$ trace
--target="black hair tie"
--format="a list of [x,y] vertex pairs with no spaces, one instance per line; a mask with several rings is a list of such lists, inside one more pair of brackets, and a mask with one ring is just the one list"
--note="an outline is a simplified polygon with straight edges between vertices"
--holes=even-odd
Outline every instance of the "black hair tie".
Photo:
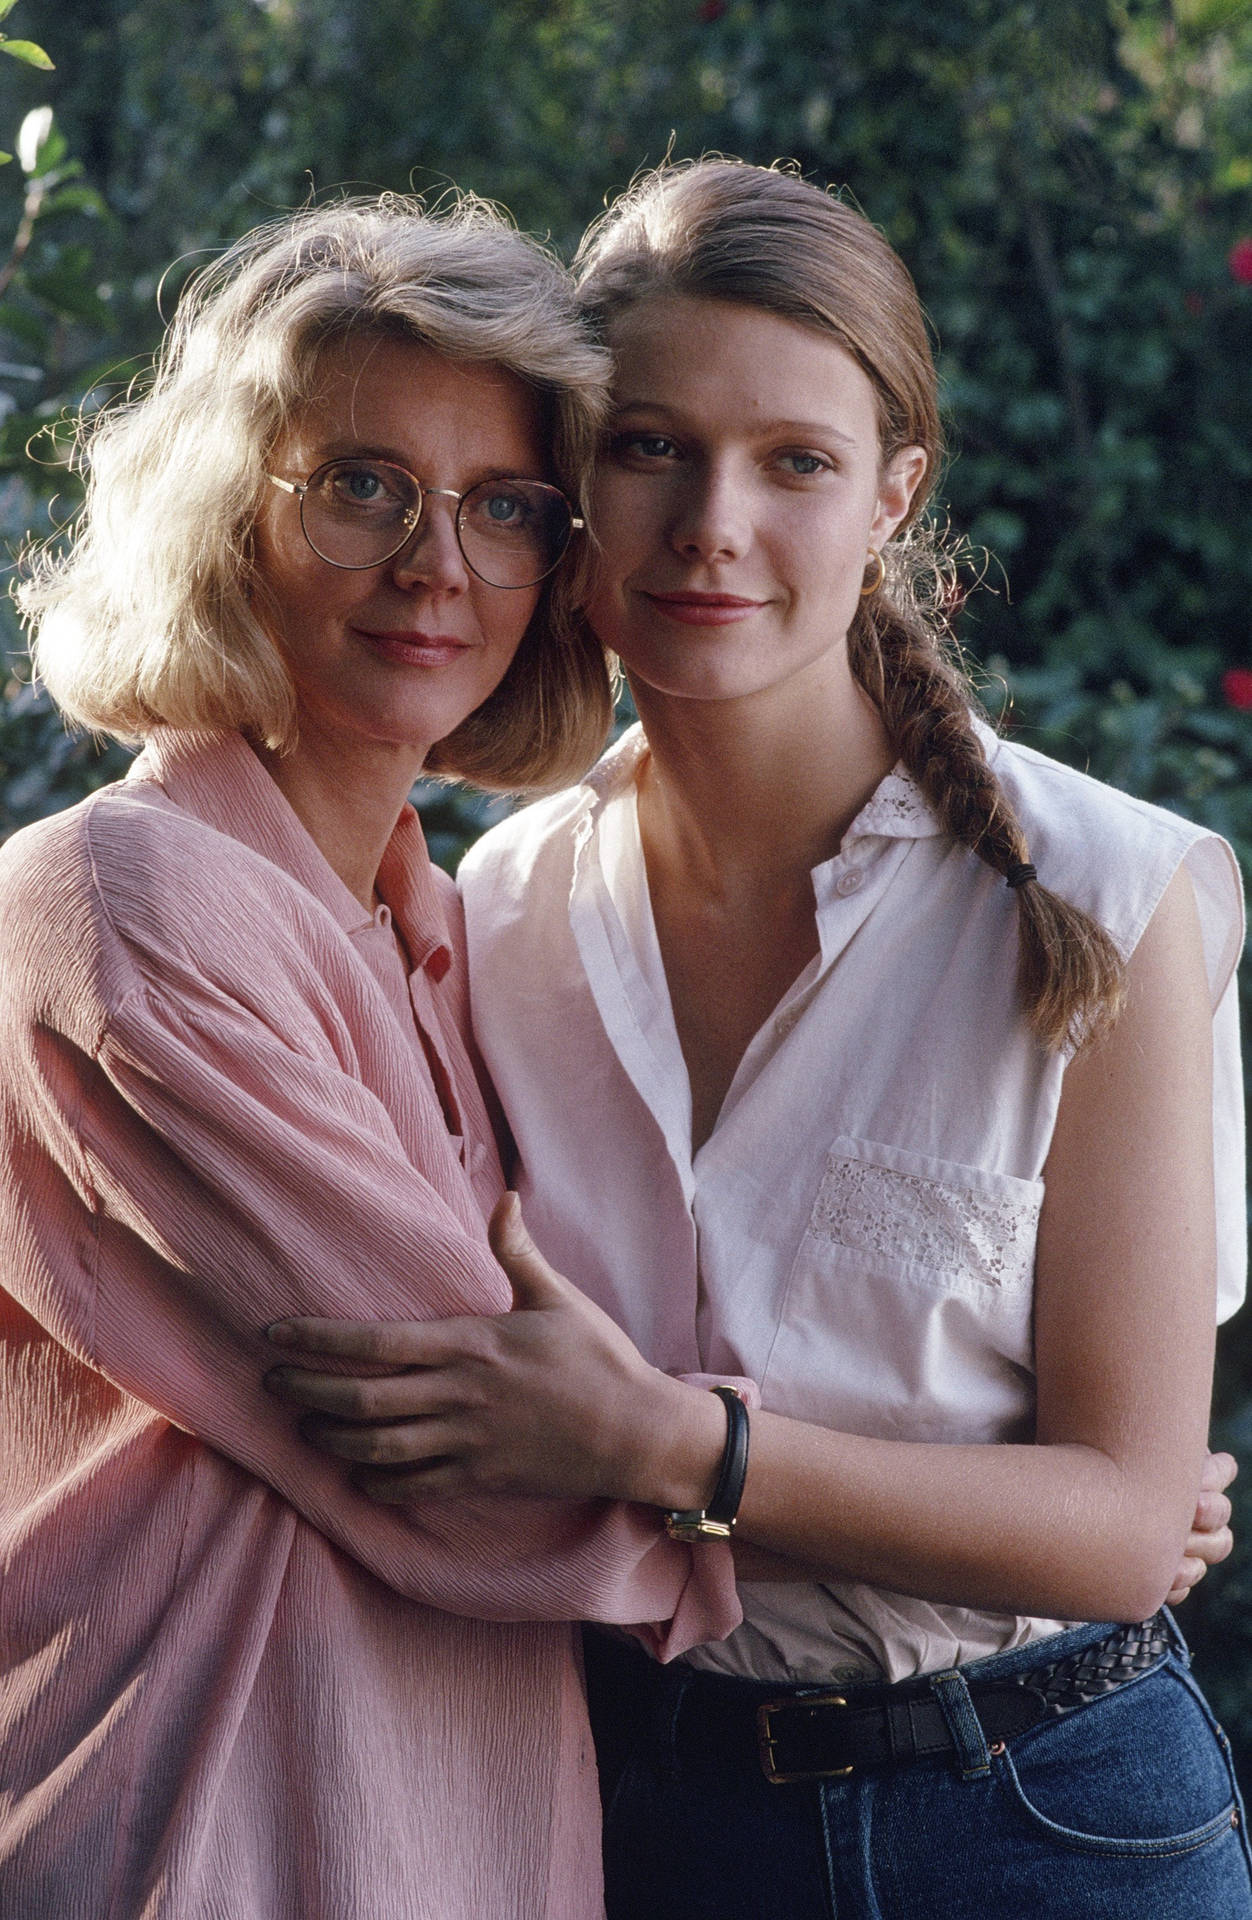
[[1036,866],[1028,862],[1020,862],[1010,867],[1006,876],[1006,885],[1011,889],[1016,889],[1038,879]]

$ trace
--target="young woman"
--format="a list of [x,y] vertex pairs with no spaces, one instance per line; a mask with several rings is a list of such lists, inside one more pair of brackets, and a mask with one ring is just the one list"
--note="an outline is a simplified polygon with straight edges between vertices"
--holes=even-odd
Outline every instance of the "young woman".
[[[476,847],[463,867],[478,1039],[517,1140],[516,1182],[535,1241],[589,1300],[518,1245],[514,1315],[435,1328],[299,1329],[332,1351],[420,1369],[387,1381],[295,1383],[302,1402],[327,1410],[321,1445],[361,1462],[377,1497],[421,1502],[477,1489],[616,1495],[667,1508],[680,1535],[734,1531],[746,1618],[738,1632],[663,1669],[632,1648],[591,1649],[606,1788],[609,1914],[649,1920],[817,1915],[1247,1916],[1252,1910],[1247,1850],[1230,1763],[1161,1604],[1170,1588],[1204,1450],[1215,1305],[1238,1299],[1245,1253],[1233,970],[1243,934],[1237,871],[1214,836],[993,736],[944,649],[944,581],[919,518],[941,459],[933,364],[909,275],[867,221],[788,174],[714,162],[662,172],[613,209],[582,253],[582,295],[616,358],[614,410],[593,503],[600,558],[589,616],[625,666],[642,722],[576,790],[518,814]],[[758,1383],[745,1483],[739,1412],[671,1377],[698,1372]]]
[[514,787],[566,779],[601,744],[610,706],[602,653],[571,624],[558,573],[602,409],[605,357],[583,337],[564,275],[489,210],[468,202],[442,219],[396,199],[318,211],[248,236],[183,301],[153,386],[94,435],[86,512],[74,543],[28,587],[39,671],[73,720],[145,742],[128,780],[12,839],[0,860],[0,1340],[3,1459],[0,1715],[0,1911],[63,1920],[594,1920],[602,1911],[594,1768],[570,1622],[581,1616],[644,1623],[659,1652],[680,1650],[736,1624],[732,1569],[666,1539],[658,1516],[637,1510],[470,1498],[424,1514],[377,1507],[304,1445],[260,1383],[265,1325],[278,1312],[499,1312],[509,1297],[483,1223],[503,1184],[466,1025],[462,937],[452,888],[431,870],[407,794],[419,769],[433,765]]

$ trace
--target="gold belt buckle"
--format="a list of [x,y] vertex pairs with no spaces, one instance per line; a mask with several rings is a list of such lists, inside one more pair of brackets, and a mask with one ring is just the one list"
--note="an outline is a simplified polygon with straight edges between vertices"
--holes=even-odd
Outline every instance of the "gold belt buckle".
[[773,1732],[772,1715],[781,1711],[820,1706],[847,1707],[846,1697],[834,1692],[816,1693],[790,1699],[763,1703],[757,1710],[758,1741],[761,1763],[766,1779],[773,1784],[787,1784],[826,1778],[846,1777],[854,1771],[853,1766],[785,1772],[777,1770],[775,1763],[776,1740]]

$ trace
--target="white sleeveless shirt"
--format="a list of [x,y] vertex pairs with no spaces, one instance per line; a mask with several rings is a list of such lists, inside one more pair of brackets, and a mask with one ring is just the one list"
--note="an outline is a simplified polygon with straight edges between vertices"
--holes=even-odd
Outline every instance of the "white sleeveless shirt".
[[[712,1134],[692,1158],[690,1093],[651,912],[635,807],[636,773],[647,746],[633,729],[579,787],[515,813],[471,849],[462,866],[475,1032],[518,1144],[517,1186],[530,1230],[548,1258],[615,1317],[651,1361],[669,1372],[752,1376],[766,1409],[875,1438],[944,1442],[1029,1441],[1035,1400],[1031,1321],[1034,1246],[1047,1159],[1066,1062],[1034,1042],[1016,1001],[1017,902],[1000,877],[944,832],[914,783],[899,767],[885,778],[847,832],[838,855],[812,871],[820,951],[746,1049]],[[987,732],[988,750],[1046,885],[1097,918],[1128,957],[1179,864],[1186,862],[1199,907],[1214,1015],[1214,1139],[1222,1317],[1242,1298],[1246,1257],[1242,1105],[1234,973],[1244,934],[1238,869],[1227,844],[1196,826]],[[744,1624],[727,1641],[687,1656],[701,1665],[758,1678],[819,1681],[852,1666],[897,1679],[1018,1646],[1067,1624],[922,1601],[854,1582],[743,1584]]]

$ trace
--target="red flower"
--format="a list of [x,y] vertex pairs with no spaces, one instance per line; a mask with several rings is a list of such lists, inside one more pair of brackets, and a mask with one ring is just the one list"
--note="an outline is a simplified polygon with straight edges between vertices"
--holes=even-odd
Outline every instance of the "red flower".
[[697,9],[696,16],[698,21],[703,24],[711,24],[723,17],[727,10],[727,0],[702,0],[702,4]]
[[1252,284],[1252,236],[1245,236],[1236,241],[1230,251],[1228,258],[1228,269],[1233,280],[1240,284]]
[[1252,710],[1252,669],[1244,668],[1231,668],[1222,675],[1222,690],[1228,706],[1240,710]]

